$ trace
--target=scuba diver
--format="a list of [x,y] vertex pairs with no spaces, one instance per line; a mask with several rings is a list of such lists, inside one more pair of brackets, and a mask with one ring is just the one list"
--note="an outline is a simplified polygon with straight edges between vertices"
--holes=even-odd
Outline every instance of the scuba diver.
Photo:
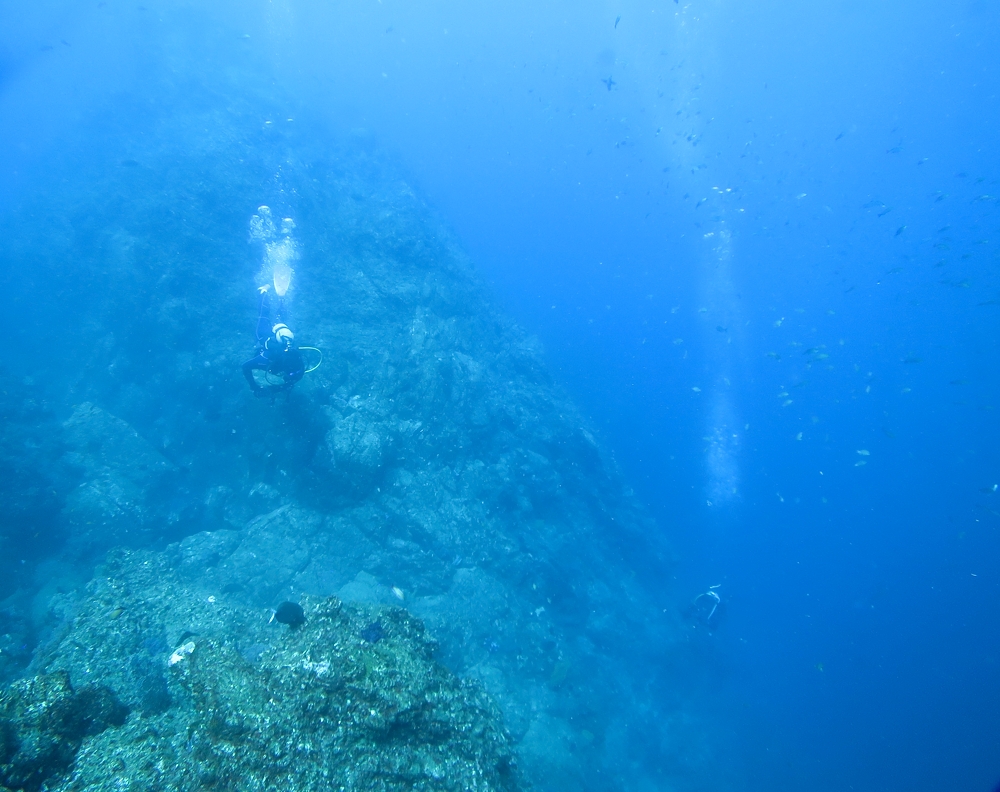
[[[272,318],[270,285],[259,287],[260,298],[259,311],[256,329],[257,351],[255,356],[243,364],[242,371],[255,396],[262,397],[289,391],[294,384],[302,378],[306,370],[302,355],[291,331],[281,320],[281,301]],[[265,372],[265,379],[270,375],[280,376],[284,381],[280,384],[260,385],[255,378],[254,370],[261,370]]]
[[716,629],[724,618],[726,609],[725,604],[717,592],[719,585],[710,586],[708,590],[696,596],[683,614],[684,618],[690,621],[694,627],[701,626],[707,629],[711,633]]

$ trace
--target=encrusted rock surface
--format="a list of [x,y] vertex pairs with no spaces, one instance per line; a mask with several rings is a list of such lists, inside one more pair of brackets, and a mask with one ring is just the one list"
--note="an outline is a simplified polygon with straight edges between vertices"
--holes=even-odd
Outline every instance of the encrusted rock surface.
[[169,557],[160,553],[117,551],[81,597],[64,599],[63,607],[73,612],[63,635],[35,660],[44,672],[13,685],[0,699],[4,743],[0,776],[10,789],[82,790],[309,790],[517,790],[523,788],[512,745],[499,713],[479,684],[461,681],[434,659],[436,643],[425,634],[422,623],[399,607],[349,606],[334,598],[303,600],[306,624],[293,628],[271,621],[267,609],[251,609],[204,591],[172,567]]
[[98,735],[109,727],[121,727],[129,711],[107,687],[90,684],[74,689],[65,670],[20,680],[0,693],[0,789],[35,791],[43,787],[48,788],[52,779],[68,770],[85,738]]

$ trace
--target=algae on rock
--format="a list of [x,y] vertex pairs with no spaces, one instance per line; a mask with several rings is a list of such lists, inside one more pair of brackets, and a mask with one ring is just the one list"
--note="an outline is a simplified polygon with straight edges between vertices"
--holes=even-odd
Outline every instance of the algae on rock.
[[[47,680],[88,682],[87,691],[115,690],[133,707],[129,719],[107,717],[86,737],[61,747],[46,784],[53,792],[156,789],[273,790],[475,790],[509,792],[523,788],[513,749],[499,713],[478,684],[461,681],[433,659],[435,645],[420,623],[400,608],[347,606],[334,598],[304,600],[306,623],[295,629],[270,621],[267,610],[247,608],[189,585],[161,553],[118,551],[90,585],[66,634],[37,661],[50,670],[15,686],[22,701]],[[134,671],[137,665],[161,680],[168,700],[158,711],[143,711],[148,680]],[[25,784],[7,784],[15,789],[38,789]]]

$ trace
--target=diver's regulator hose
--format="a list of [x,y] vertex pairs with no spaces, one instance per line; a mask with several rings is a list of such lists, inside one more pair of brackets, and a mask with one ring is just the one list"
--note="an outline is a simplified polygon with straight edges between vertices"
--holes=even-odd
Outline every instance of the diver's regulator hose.
[[297,348],[301,351],[304,350],[316,351],[319,356],[319,361],[313,366],[309,367],[304,370],[304,373],[311,373],[319,368],[323,361],[323,354],[321,350],[317,348],[308,346],[301,346]]
[[[304,350],[315,351],[319,356],[319,361],[314,365],[305,369],[303,373],[305,374],[313,372],[319,368],[323,361],[323,354],[321,350],[317,348],[308,346],[301,346],[297,349]],[[282,384],[282,381],[272,381],[270,372],[265,371],[264,374],[265,381],[270,385]]]

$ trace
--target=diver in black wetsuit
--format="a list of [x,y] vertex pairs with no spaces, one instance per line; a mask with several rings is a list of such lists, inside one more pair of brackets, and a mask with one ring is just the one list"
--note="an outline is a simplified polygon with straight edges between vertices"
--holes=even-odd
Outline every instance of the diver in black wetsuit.
[[[277,311],[272,318],[269,286],[261,286],[260,291],[259,312],[256,329],[257,355],[243,364],[242,371],[255,396],[262,397],[290,390],[293,384],[299,381],[305,373],[305,366],[292,332],[281,320],[280,302]],[[255,377],[254,370],[262,370],[266,374],[280,376],[283,380],[282,384],[259,385]]]

